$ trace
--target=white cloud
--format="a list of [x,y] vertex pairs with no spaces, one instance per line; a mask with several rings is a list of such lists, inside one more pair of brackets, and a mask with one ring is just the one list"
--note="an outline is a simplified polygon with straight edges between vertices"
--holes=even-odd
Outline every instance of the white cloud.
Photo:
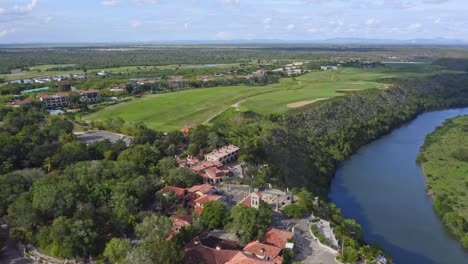
[[218,40],[225,40],[227,36],[227,34],[225,32],[221,31],[222,32],[217,32],[215,35],[215,39]]
[[423,26],[419,23],[414,23],[408,26],[409,31],[410,30],[416,30],[422,27]]
[[294,29],[295,29],[295,25],[294,24],[290,24],[285,28],[289,31],[290,31]]
[[423,3],[432,4],[440,4],[448,2],[450,0],[424,0]]
[[113,7],[118,5],[120,1],[116,0],[104,0],[106,1],[102,1],[101,4],[103,6],[109,7]]
[[378,23],[378,20],[374,18],[370,18],[366,20],[365,23],[366,25],[370,26],[374,25]]
[[223,0],[223,4],[224,3],[228,5],[238,5],[240,4],[240,0]]
[[131,27],[136,28],[140,27],[142,24],[142,22],[138,20],[133,20],[135,21],[131,21],[130,24]]
[[265,30],[269,30],[271,28],[271,24],[272,20],[269,16],[267,19],[266,17],[263,21],[264,28]]
[[146,4],[158,4],[164,2],[164,0],[134,0],[135,3],[136,1],[136,3],[141,5]]
[[23,5],[14,5],[13,7],[9,8],[0,8],[0,15],[5,14],[21,14],[30,12],[37,6],[38,2],[38,0],[31,0],[31,2],[27,4]]
[[2,29],[4,30],[0,30],[0,38],[2,38],[6,36],[11,33],[15,32],[15,29]]

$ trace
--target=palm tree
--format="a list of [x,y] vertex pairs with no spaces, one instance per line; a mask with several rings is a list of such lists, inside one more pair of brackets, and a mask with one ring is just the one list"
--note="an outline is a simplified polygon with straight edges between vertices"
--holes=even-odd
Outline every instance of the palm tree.
[[51,170],[52,166],[52,159],[49,157],[48,157],[44,160],[43,165],[43,166],[46,170],[48,174]]

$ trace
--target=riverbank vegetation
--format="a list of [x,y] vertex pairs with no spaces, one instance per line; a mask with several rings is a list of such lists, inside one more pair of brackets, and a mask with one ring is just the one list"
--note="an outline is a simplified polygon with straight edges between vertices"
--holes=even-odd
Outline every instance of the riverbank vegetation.
[[433,132],[426,137],[425,142],[417,159],[423,170],[426,176],[426,187],[428,192],[434,199],[434,209],[443,222],[450,230],[454,234],[460,239],[463,246],[468,249],[468,198],[467,194],[468,184],[468,116],[462,116],[447,120]]

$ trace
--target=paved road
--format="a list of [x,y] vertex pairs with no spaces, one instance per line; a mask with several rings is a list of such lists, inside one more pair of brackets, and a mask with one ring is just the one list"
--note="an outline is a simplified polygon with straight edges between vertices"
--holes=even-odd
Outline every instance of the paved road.
[[273,218],[275,224],[280,226],[284,226],[295,227],[296,237],[296,252],[295,261],[299,261],[306,264],[317,264],[321,263],[326,264],[339,264],[335,259],[336,255],[317,243],[310,234],[309,229],[309,221],[307,218],[299,219],[286,219],[281,216],[277,215]]
[[5,249],[4,254],[0,259],[0,263],[11,264],[29,264],[34,262],[23,257],[22,257],[21,253],[16,246],[16,243],[10,240],[7,240]]

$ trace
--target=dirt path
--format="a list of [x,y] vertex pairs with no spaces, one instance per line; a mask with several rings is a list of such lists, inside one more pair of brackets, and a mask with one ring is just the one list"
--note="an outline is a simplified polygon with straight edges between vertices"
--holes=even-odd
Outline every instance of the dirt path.
[[211,121],[218,116],[224,112],[228,109],[231,108],[235,108],[236,111],[240,111],[240,104],[246,101],[246,99],[243,99],[234,104],[229,106],[221,111],[210,117],[201,124],[205,125],[207,124]]

